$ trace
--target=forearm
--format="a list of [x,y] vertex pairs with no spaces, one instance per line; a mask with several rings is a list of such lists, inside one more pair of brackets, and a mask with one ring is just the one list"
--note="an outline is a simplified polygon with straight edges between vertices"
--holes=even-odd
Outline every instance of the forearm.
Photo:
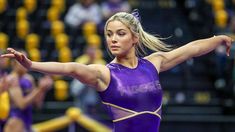
[[226,43],[226,42],[222,36],[216,36],[214,37],[213,37],[205,39],[197,40],[192,42],[188,44],[190,46],[190,50],[192,54],[191,56],[194,57],[200,56],[208,53],[212,51],[217,47],[222,44]]
[[42,94],[43,94],[44,90],[43,92],[43,89],[34,89],[33,91],[26,96],[22,97],[22,99],[17,98],[13,99],[16,101],[14,101],[16,106],[20,108],[20,109],[24,109],[28,106],[32,104],[33,104],[34,101]]
[[51,62],[32,62],[32,64],[30,68],[30,70],[36,71],[48,74],[52,74],[65,75],[71,75],[72,71],[73,73],[73,69],[72,67],[73,63],[67,63]]
[[36,97],[34,102],[37,108],[41,108],[43,104],[46,92],[40,92],[37,97],[37,99]]
[[53,74],[69,76],[74,78],[78,79],[84,83],[90,83],[87,81],[96,81],[97,77],[97,70],[93,70],[96,68],[91,68],[91,66],[86,65],[77,63],[75,62],[66,63],[52,62],[32,62],[31,68],[30,68],[31,70],[40,72],[48,74]]
[[[163,53],[163,55],[161,63],[160,71],[165,71],[193,57],[201,56],[210,52],[220,45],[223,44],[226,46],[227,50],[227,55],[229,55],[229,53],[231,46],[232,39],[229,37],[224,35],[220,35],[220,36],[213,37],[205,39],[201,39],[199,40],[193,41],[183,46],[169,52]],[[158,54],[155,55],[158,56]]]

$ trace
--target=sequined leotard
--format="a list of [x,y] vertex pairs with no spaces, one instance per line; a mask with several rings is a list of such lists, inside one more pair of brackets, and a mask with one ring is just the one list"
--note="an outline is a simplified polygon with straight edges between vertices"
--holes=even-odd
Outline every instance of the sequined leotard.
[[[22,109],[15,107],[17,106],[12,105],[10,111],[10,118],[14,117],[18,118],[22,120],[25,126],[27,132],[31,132],[32,130],[31,131],[32,117],[32,106],[30,105],[25,108],[26,109],[20,110]],[[23,96],[26,96],[32,88],[32,82],[27,79],[23,77],[22,76],[19,80],[19,82],[22,92],[23,92]]]
[[105,91],[99,93],[103,102],[107,107],[113,120],[113,131],[116,132],[158,132],[159,130],[161,115],[162,90],[159,82],[159,78],[158,73],[156,69],[151,62],[147,60],[139,58],[138,61],[138,65],[136,68],[132,69],[119,64],[113,63],[108,64],[107,66],[110,70],[111,75],[111,79],[110,83],[108,87]]

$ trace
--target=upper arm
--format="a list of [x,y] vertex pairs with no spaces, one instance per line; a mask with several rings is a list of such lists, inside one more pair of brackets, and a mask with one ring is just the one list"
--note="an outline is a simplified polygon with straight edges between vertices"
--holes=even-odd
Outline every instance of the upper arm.
[[168,52],[164,52],[154,53],[152,54],[148,57],[150,61],[158,67],[160,72],[165,71],[177,65],[190,58],[197,52],[197,48],[192,47],[192,45],[185,45],[183,46]]
[[106,66],[97,64],[86,65],[77,63],[73,66],[75,70],[74,71],[71,76],[79,80],[83,83],[95,87],[98,91],[103,89],[108,83],[109,77],[108,79],[109,72],[108,68]]

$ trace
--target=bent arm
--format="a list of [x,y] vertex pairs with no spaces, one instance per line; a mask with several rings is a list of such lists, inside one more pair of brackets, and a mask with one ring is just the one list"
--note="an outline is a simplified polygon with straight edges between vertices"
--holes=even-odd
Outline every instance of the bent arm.
[[38,98],[35,98],[34,104],[35,104],[37,108],[41,108],[44,102],[44,99],[46,94],[48,90],[52,87],[53,81],[51,78],[52,77],[47,76],[43,76],[45,77],[40,78],[38,82],[38,84],[36,87],[34,80],[34,78],[32,81],[34,85],[33,86],[35,90],[35,88],[40,89],[45,89],[41,91],[43,92],[39,92],[41,93],[36,97]]
[[[224,35],[220,35],[220,36],[213,37],[205,39],[201,39],[199,40],[193,41],[183,46],[173,50],[169,52],[154,53],[149,57],[152,62],[156,64],[157,62],[161,72],[164,71],[165,71],[181,63],[193,57],[197,57],[208,53],[215,49],[218,46],[222,44],[224,44],[227,48],[227,55],[229,55],[230,47],[231,47],[232,39],[229,37]],[[158,62],[155,61],[159,60],[158,61]],[[160,64],[159,62],[160,59]]]
[[23,95],[22,91],[19,85],[18,81],[15,80],[9,89],[10,98],[11,98],[15,106],[16,106],[21,109],[25,109],[27,106],[31,105],[38,96],[44,92],[43,89],[33,89],[28,95],[24,96]]
[[35,89],[28,95],[24,97],[22,92],[20,88],[21,87],[13,87],[15,88],[10,88],[9,92],[14,103],[17,107],[21,109],[25,109],[27,106],[31,105],[38,96],[42,94],[40,93],[43,93],[42,89]]

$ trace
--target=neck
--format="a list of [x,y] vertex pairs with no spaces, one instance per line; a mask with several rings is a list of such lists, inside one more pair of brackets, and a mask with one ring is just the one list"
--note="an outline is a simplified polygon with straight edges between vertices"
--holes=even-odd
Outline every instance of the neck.
[[135,56],[126,57],[128,56],[124,57],[116,57],[113,61],[113,62],[118,63],[130,68],[134,68],[137,67],[138,62],[138,58],[134,55]]

